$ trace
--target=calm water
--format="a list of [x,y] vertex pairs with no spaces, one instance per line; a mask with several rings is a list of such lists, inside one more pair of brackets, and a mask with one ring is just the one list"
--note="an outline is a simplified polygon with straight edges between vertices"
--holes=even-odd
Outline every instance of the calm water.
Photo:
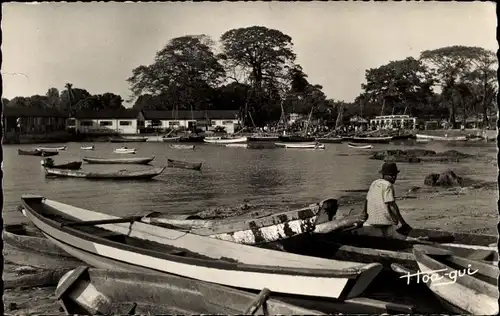
[[[249,150],[241,148],[228,148],[202,144],[196,146],[196,150],[172,150],[167,143],[129,143],[128,147],[136,148],[138,152],[134,157],[157,156],[152,165],[161,166],[166,165],[166,157],[170,158],[203,163],[202,172],[181,169],[167,168],[163,174],[150,181],[91,181],[83,179],[46,179],[40,163],[41,157],[17,155],[17,148],[30,149],[37,145],[4,145],[3,179],[4,201],[4,219],[7,223],[20,221],[23,217],[14,210],[19,204],[21,195],[27,193],[39,194],[51,199],[110,214],[127,215],[142,213],[147,210],[175,213],[191,213],[215,206],[226,207],[240,205],[246,198],[252,205],[279,208],[279,206],[306,205],[327,197],[338,197],[346,194],[345,190],[365,190],[377,176],[382,162],[368,159],[371,151],[351,149],[345,144],[326,144],[326,150],[320,151],[281,149]],[[396,193],[402,193],[413,186],[422,186],[425,175],[451,168],[461,175],[480,180],[495,181],[497,177],[497,166],[475,161],[470,163],[440,164],[398,164],[401,171],[396,188]],[[53,157],[56,163],[77,160],[84,156],[107,157],[127,157],[111,153],[121,144],[95,143],[96,151],[82,151],[79,143],[67,143],[68,149]],[[470,147],[445,147],[441,144],[419,145],[410,148],[425,148],[439,151],[454,149],[469,153],[481,153],[493,157],[497,154],[496,143]],[[127,168],[140,169],[148,166],[120,165],[89,165],[84,163],[83,170],[117,170]],[[399,148],[404,149],[411,146],[374,144],[374,150]]]

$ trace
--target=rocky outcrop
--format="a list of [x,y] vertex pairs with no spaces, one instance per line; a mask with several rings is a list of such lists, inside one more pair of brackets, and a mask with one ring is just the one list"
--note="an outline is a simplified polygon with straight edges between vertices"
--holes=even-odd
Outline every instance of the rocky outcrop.
[[468,158],[472,157],[472,155],[462,153],[455,150],[451,150],[443,152],[437,153],[435,151],[422,149],[412,149],[408,150],[384,150],[373,153],[371,159],[387,161],[398,162],[414,163],[427,162],[457,162],[461,159]]
[[452,187],[463,186],[463,178],[459,176],[458,176],[451,170],[447,170],[439,174],[435,174],[435,173],[429,175],[425,177],[424,182],[425,185],[429,186]]

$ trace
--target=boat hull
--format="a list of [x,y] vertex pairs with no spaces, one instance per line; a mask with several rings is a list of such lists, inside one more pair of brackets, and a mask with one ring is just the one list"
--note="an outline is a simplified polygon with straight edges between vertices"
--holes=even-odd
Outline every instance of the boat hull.
[[27,151],[19,149],[18,150],[18,154],[21,155],[39,156],[43,157],[47,157],[54,156],[59,154],[59,151],[51,151],[37,150]]
[[44,159],[43,161],[42,159],[41,164],[44,167],[48,167],[56,169],[76,170],[77,170],[81,168],[82,162],[80,161],[76,161],[63,164],[55,164],[49,165]]
[[82,160],[90,164],[137,164],[144,165],[148,164],[154,160],[156,158],[153,156],[152,157],[148,157],[126,158],[107,158],[87,157],[83,157]]
[[122,170],[114,172],[87,172],[83,171],[69,170],[46,168],[45,169],[46,176],[51,177],[67,177],[74,178],[97,179],[102,179],[125,180],[148,180],[153,178],[159,175],[164,171],[165,167],[161,168],[152,168],[148,170],[142,171],[132,171]]
[[119,154],[134,154],[136,153],[136,149],[116,149],[115,148],[114,153]]
[[360,145],[348,143],[348,147],[350,148],[359,149],[370,149],[374,147],[371,145]]
[[342,137],[322,137],[324,138],[319,137],[321,138],[316,138],[316,141],[323,143],[341,143],[343,141]]
[[320,149],[325,149],[325,145],[324,144],[310,143],[304,143],[292,142],[290,143],[275,143],[276,148],[277,147],[291,149],[307,149],[311,150]]
[[83,150],[93,150],[96,148],[93,146],[81,146],[80,149]]
[[167,159],[167,167],[172,168],[190,169],[195,170],[201,170],[202,164],[203,163],[196,163],[181,161],[177,160]]
[[419,139],[427,139],[435,141],[467,141],[467,137],[465,136],[448,137],[444,136],[437,136],[421,134],[416,134],[416,138]]
[[66,150],[67,147],[66,146],[50,147],[45,147],[39,146],[41,147],[37,147],[36,150],[47,151],[61,151]]
[[204,137],[204,142],[214,144],[227,144],[240,143],[244,143],[248,141],[247,137],[232,138],[212,137],[206,137],[205,139]]

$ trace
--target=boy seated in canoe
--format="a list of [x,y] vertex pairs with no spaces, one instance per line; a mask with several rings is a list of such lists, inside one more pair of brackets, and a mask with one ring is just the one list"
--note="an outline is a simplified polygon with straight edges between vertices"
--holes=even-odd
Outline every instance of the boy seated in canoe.
[[[394,187],[399,171],[395,162],[385,162],[380,171],[382,178],[373,181],[369,189],[365,202],[363,213],[365,221],[364,225],[379,228],[382,235],[386,238],[407,240],[408,239],[414,239],[408,235],[412,229],[403,218],[395,200]],[[419,237],[416,239],[424,239],[424,237]]]

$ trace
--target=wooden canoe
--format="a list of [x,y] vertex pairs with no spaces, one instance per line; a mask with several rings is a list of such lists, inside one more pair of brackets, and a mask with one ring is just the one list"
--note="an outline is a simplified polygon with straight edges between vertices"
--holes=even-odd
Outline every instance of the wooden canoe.
[[244,143],[248,141],[247,137],[217,137],[213,136],[215,137],[206,137],[204,138],[204,142],[208,143],[217,144],[221,144],[240,143]]
[[378,263],[364,264],[316,258],[234,243],[140,222],[141,217],[122,218],[76,207],[37,196],[25,195],[20,199],[29,220],[51,240],[63,249],[77,258],[98,268],[124,269],[130,271],[152,271],[167,273],[232,287],[259,291],[266,287],[272,292],[311,297],[320,297],[342,300],[360,296],[383,268]]
[[66,150],[67,146],[39,146],[35,149],[37,150],[46,151],[61,151]]
[[[499,311],[499,303],[498,305],[499,292],[497,283],[499,275],[499,270],[497,266],[457,256],[450,252],[443,251],[442,249],[421,245],[416,245],[413,250],[421,273],[423,273],[428,277],[420,276],[419,281],[426,284],[431,291],[445,302],[447,307],[452,311],[462,314],[485,315],[497,315]],[[414,276],[413,281],[418,277]]]
[[52,160],[50,161],[47,160],[51,158],[49,158],[41,161],[41,164],[43,167],[47,167],[51,168],[60,169],[77,170],[81,168],[82,162],[80,161],[76,161],[59,164],[54,164]]
[[45,168],[45,172],[46,176],[53,177],[70,177],[75,178],[98,179],[103,179],[126,180],[140,180],[151,179],[159,175],[164,171],[165,167],[161,168],[152,168],[145,170],[133,171],[123,170],[103,172],[91,172],[72,170],[55,169],[49,168]]
[[134,154],[136,153],[136,149],[134,148],[118,148],[114,150],[114,153],[121,154]]
[[156,156],[152,156],[150,157],[145,157],[123,158],[109,158],[87,157],[83,157],[82,160],[90,164],[137,164],[144,165],[148,164],[154,160]]
[[327,199],[318,203],[312,204],[306,207],[299,209],[236,222],[229,222],[225,220],[195,219],[186,219],[186,220],[162,217],[145,217],[142,221],[158,225],[168,225],[177,227],[188,231],[193,234],[229,241],[236,243],[254,245],[278,241],[314,231],[315,227],[318,223],[322,223],[333,217],[337,210],[337,199]]
[[357,145],[352,143],[348,143],[348,147],[358,149],[370,149],[374,147],[371,145]]
[[21,155],[28,155],[35,156],[48,157],[57,155],[60,153],[57,151],[52,151],[34,150],[27,150],[29,151],[18,149],[18,154]]
[[[244,314],[245,310],[257,300],[258,295],[246,291],[173,275],[165,274],[142,273],[116,270],[95,269],[82,266],[70,271],[60,279],[55,295],[67,314],[92,315],[98,314],[105,315],[119,314],[124,315],[134,314],[147,315],[176,315],[223,314],[227,315],[236,314]],[[255,308],[257,313],[264,314],[264,310],[272,315],[279,314],[285,315],[298,314],[306,314],[319,315],[323,313],[279,301],[271,298],[264,298],[262,306]]]
[[[169,274],[158,274],[115,270],[98,269],[81,266],[62,277],[55,292],[56,297],[68,315],[77,314],[83,315],[140,314],[144,315],[177,314],[187,315],[208,314],[223,314],[227,315],[244,314],[273,315],[314,315],[339,313],[410,313],[414,311],[413,306],[406,304],[399,304],[368,298],[355,298],[343,301],[317,300],[313,301],[309,298],[286,298],[264,290],[259,293],[246,291]],[[318,305],[318,310],[312,309]]]
[[91,146],[81,146],[80,149],[83,150],[94,150],[95,148],[93,145]]
[[316,138],[316,141],[323,143],[341,143],[343,141],[342,137],[318,137],[320,138]]
[[389,143],[392,139],[392,137],[352,137],[350,140],[351,142],[356,143]]
[[195,163],[183,161],[176,160],[170,159],[167,158],[167,166],[171,168],[191,169],[194,170],[201,170],[202,164],[203,163]]
[[170,148],[177,149],[186,149],[193,150],[195,149],[195,145],[185,145],[177,144],[173,144],[169,146]]

